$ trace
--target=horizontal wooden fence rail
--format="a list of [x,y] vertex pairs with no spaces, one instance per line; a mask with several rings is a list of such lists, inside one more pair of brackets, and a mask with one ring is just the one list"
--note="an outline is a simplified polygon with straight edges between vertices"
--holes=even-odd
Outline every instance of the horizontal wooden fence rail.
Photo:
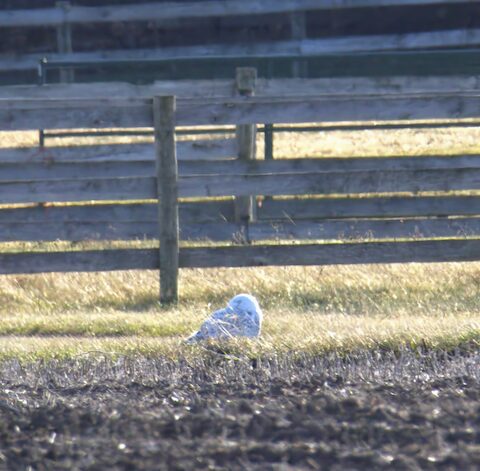
[[[319,198],[315,199],[266,200],[257,210],[257,222],[246,226],[235,222],[233,200],[180,203],[180,235],[182,240],[203,240],[236,242],[272,239],[329,239],[333,240],[399,238],[464,237],[479,234],[480,197],[449,196],[445,197],[426,197]],[[109,240],[131,240],[158,239],[158,219],[156,203],[131,203],[66,206],[51,205],[0,210],[0,241]],[[455,218],[445,220],[446,216]]]
[[333,244],[277,245],[233,247],[199,248],[186,248],[181,251],[179,257],[180,267],[240,267],[257,266],[322,265],[378,263],[437,262],[460,261],[472,261],[480,259],[480,240],[452,240],[445,241],[378,242]]
[[299,221],[295,222],[289,221],[270,223],[256,223],[251,225],[244,232],[246,238],[250,241],[279,240],[338,240],[342,241],[386,239],[404,239],[443,238],[461,238],[480,235],[480,217],[460,218],[444,220],[440,219],[405,219],[349,220]]
[[[68,147],[0,148],[0,166],[8,164],[27,165],[35,164],[43,167],[43,171],[54,171],[53,166],[70,162],[86,163],[93,162],[106,164],[111,161],[132,163],[137,162],[154,162],[154,151],[152,143],[145,144],[124,144],[77,146]],[[230,138],[222,139],[202,139],[177,142],[178,159],[183,160],[216,160],[232,158],[236,157],[237,149],[237,140]],[[6,172],[7,167],[3,167]]]
[[[293,223],[305,220],[374,218],[405,218],[463,216],[480,215],[480,196],[406,196],[330,197],[292,198],[270,199],[262,201],[257,210],[257,217],[259,221],[274,223],[278,221],[289,221]],[[50,204],[13,208],[3,208],[0,212],[0,223],[23,223],[46,224],[67,222],[71,223],[84,222],[106,223],[113,222],[152,222],[158,220],[156,203],[133,203],[129,204],[94,204],[59,206]],[[234,222],[234,208],[232,199],[195,202],[180,202],[180,219],[195,224],[227,222]]]
[[1,182],[0,191],[0,201],[4,204],[39,202],[74,202],[90,200],[105,201],[115,200],[122,201],[137,199],[157,199],[156,182],[154,177],[147,178],[137,177],[129,178],[107,178],[58,180]]
[[[179,268],[246,267],[259,266],[324,265],[379,263],[438,262],[459,262],[478,261],[480,257],[480,240],[451,240],[445,241],[428,240],[424,241],[389,242],[377,242],[333,244],[274,245],[254,246],[181,248],[179,254]],[[102,271],[141,269],[160,269],[158,249],[114,249],[110,250],[24,253],[18,254],[0,253],[0,274],[57,272]]]
[[[447,197],[329,198],[298,200],[270,200],[257,209],[257,222],[246,226],[235,223],[233,201],[180,203],[181,238],[185,240],[203,240],[236,242],[272,239],[330,239],[334,240],[402,238],[463,237],[480,234],[479,220],[480,208],[480,197]],[[0,210],[0,241],[107,240],[129,240],[158,239],[158,217],[155,203],[135,204],[60,206],[46,206]],[[445,220],[446,216],[455,218]]]
[[[32,205],[23,207],[3,208],[0,212],[0,223],[16,223],[49,224],[66,222],[70,223],[91,222],[97,223],[124,222],[158,222],[158,209],[157,204],[148,202],[124,204],[100,204],[89,204],[75,205]],[[188,222],[198,224],[224,222],[233,222],[233,204],[231,200],[213,200],[215,201],[185,202],[180,203],[180,218]],[[275,210],[269,210],[273,215]]]
[[[323,54],[305,58],[315,69],[314,77],[325,78],[349,78],[364,77],[367,73],[370,77],[386,79],[397,76],[405,77],[414,76],[448,76],[461,75],[476,76],[480,75],[480,62],[478,56],[478,48],[470,48],[406,50],[365,52],[351,52]],[[123,60],[102,59],[97,62],[67,61],[55,61],[44,59],[40,62],[39,70],[43,72],[43,78],[48,71],[67,68],[92,70],[98,67],[104,68],[108,73],[104,74],[102,80],[116,81],[120,75],[125,81],[127,76],[132,80],[138,80],[139,76],[134,73],[136,67],[148,67],[166,65],[163,60],[132,58]],[[213,66],[217,67],[229,62],[233,67],[238,60],[234,58],[219,60],[206,58],[198,58],[198,64],[204,67]],[[270,58],[248,60],[258,67],[265,63],[264,59],[268,59],[271,66],[280,65],[291,60],[287,57]],[[286,73],[289,77],[290,72],[284,70],[280,77]],[[263,74],[269,75],[268,71],[264,69]],[[177,94],[172,91],[164,94]],[[186,96],[178,92],[179,97]],[[299,59],[297,54],[293,59]],[[131,70],[126,75],[125,70]]]
[[[455,238],[478,237],[480,233],[480,217],[467,217],[463,218],[367,219],[299,220],[295,221],[284,218],[277,221],[258,221],[247,226],[240,223],[222,221],[206,223],[181,222],[180,236],[182,241],[244,243],[276,240],[283,241],[291,240],[354,241],[393,239],[410,239]],[[69,241],[73,242],[90,241],[104,241],[117,240],[122,241],[159,240],[159,220],[153,217],[151,221],[87,221],[42,223],[14,222],[0,222],[0,242],[25,241]]]
[[[333,175],[342,172],[347,175],[358,176],[363,172],[411,171],[418,172],[434,170],[451,170],[451,173],[459,175],[461,170],[470,170],[474,172],[480,168],[480,156],[476,155],[433,157],[424,156],[412,157],[390,157],[386,158],[376,157],[334,158],[306,158],[282,159],[271,161],[254,160],[250,161],[232,160],[189,160],[179,162],[180,181],[186,183],[202,175],[209,178],[198,178],[202,185],[207,183],[210,179],[219,180],[231,176],[259,177],[272,175],[280,177],[284,175],[321,174],[328,173]],[[64,161],[51,158],[38,161],[2,162],[0,154],[0,180],[8,181],[19,180],[23,181],[42,180],[86,179],[105,178],[155,177],[155,165],[153,159],[149,160],[136,158],[130,160],[122,159],[117,160],[113,154],[109,159],[92,159]]]
[[262,59],[279,59],[312,58],[328,54],[377,52],[384,51],[403,51],[450,47],[462,48],[480,46],[480,29],[473,28],[428,32],[423,32],[388,35],[356,36],[340,38],[290,40],[242,45],[219,44],[209,45],[169,47],[158,49],[128,49],[93,52],[47,53],[27,53],[17,57],[0,57],[0,69],[5,70],[36,70],[42,59],[58,63],[58,67],[72,67],[101,66],[102,62],[108,65],[108,61],[116,61],[126,65],[130,62],[141,61],[164,62],[168,63],[186,61]]
[[183,99],[178,101],[177,125],[212,125],[245,124],[264,122],[269,123],[284,123],[288,115],[288,123],[315,122],[416,120],[425,119],[461,119],[478,117],[480,97],[475,91],[474,93],[448,93],[381,95],[366,95],[307,97],[249,97],[233,99],[213,99],[206,105],[200,101]]
[[[255,96],[297,96],[370,94],[407,94],[443,92],[458,93],[480,90],[480,73],[478,76],[466,75],[436,76],[413,76],[359,77],[346,77],[305,79],[301,78],[285,79],[271,79],[257,78],[255,85]],[[131,99],[143,98],[148,99],[156,95],[174,95],[181,98],[233,97],[236,92],[235,80],[179,80],[177,81],[160,81],[150,85],[136,85],[118,82],[102,83],[75,83],[36,85],[13,85],[0,87],[0,99],[8,99],[13,97],[20,100],[38,99],[60,100],[77,99],[108,98],[115,96]],[[463,51],[476,57],[480,56],[480,49],[471,51]]]
[[240,3],[236,0],[213,0],[198,2],[183,2],[157,3],[87,7],[71,5],[67,10],[61,7],[24,10],[9,10],[0,12],[0,26],[5,27],[32,26],[58,26],[68,23],[72,24],[135,21],[156,21],[198,17],[202,18],[210,16],[215,17],[281,13],[310,10],[338,9],[347,8],[373,8],[390,6],[444,4],[451,4],[464,3],[465,0],[319,0],[284,0],[280,2],[275,0],[244,0]]
[[[262,74],[297,75],[322,75],[329,76],[358,74],[358,70],[368,70],[373,75],[391,75],[391,62],[397,63],[397,57],[366,58],[366,64],[358,68],[358,56],[384,51],[394,53],[411,51],[417,54],[421,51],[454,48],[467,49],[480,46],[480,28],[463,28],[456,22],[447,22],[440,26],[436,21],[421,26],[420,31],[397,34],[380,34],[349,36],[345,27],[333,28],[342,30],[342,36],[322,38],[313,38],[312,25],[306,19],[310,13],[344,11],[346,15],[361,15],[381,9],[392,14],[404,6],[425,13],[425,8],[431,5],[433,18],[443,5],[449,12],[456,4],[466,14],[471,10],[466,0],[265,0],[260,2],[256,0],[207,0],[136,3],[123,5],[79,6],[67,1],[57,2],[56,7],[0,11],[0,26],[8,32],[10,28],[56,28],[56,45],[52,48],[49,41],[36,49],[9,51],[0,55],[0,71],[4,82],[35,80],[34,73],[39,67],[41,81],[46,81],[47,70],[56,69],[53,77],[61,81],[90,80],[91,75],[75,68],[93,68],[96,75],[108,80],[118,79],[117,66],[123,67],[122,76],[132,81],[147,77],[137,70],[137,66],[143,64],[151,72],[153,66],[157,66],[163,74],[207,76],[210,63],[220,64],[221,74],[228,74],[224,62],[236,65],[247,62],[251,65],[261,64]],[[77,44],[74,40],[84,36],[82,25],[93,24],[104,28],[108,35],[109,25],[127,22],[149,22],[148,29],[161,29],[161,38],[150,39],[152,48],[122,48],[115,33],[106,42],[94,34],[93,40],[104,41],[96,47]],[[451,55],[449,60],[444,61],[437,73],[478,73],[478,66],[466,50]],[[200,37],[218,37],[216,45],[209,40],[191,45],[174,46],[173,36],[183,30],[188,34],[192,27],[205,29]],[[400,74],[434,73],[430,62],[417,58],[402,62]],[[230,32],[225,36],[212,31],[218,29],[213,23],[223,19],[227,30],[243,28],[241,41],[235,40]],[[265,41],[264,26],[272,28],[271,41]],[[280,21],[273,27],[270,15],[279,15]],[[192,63],[199,65],[193,73],[189,67]],[[351,59],[335,57],[339,55],[352,55]],[[80,27],[78,38],[71,32]],[[445,29],[428,32],[429,27]]]
[[480,196],[466,196],[450,195],[448,196],[391,196],[381,197],[377,196],[357,198],[349,197],[343,197],[299,199],[295,198],[268,199],[261,202],[261,206],[257,210],[258,220],[272,221],[284,219],[294,222],[309,219],[381,218],[446,217],[450,215],[463,216],[476,215],[480,214]]
[[[455,157],[422,157],[331,159],[291,159],[268,161],[234,161],[230,162],[188,161],[179,163],[178,191],[180,197],[246,196],[255,193],[259,187],[264,195],[327,194],[452,191],[476,189],[480,187],[480,156],[459,156]],[[50,201],[62,202],[91,200],[111,200],[156,199],[154,163],[149,161],[48,162],[42,163],[0,163],[0,200],[4,203],[24,203]]]
[[[163,302],[177,299],[176,267],[194,267],[418,262],[480,260],[480,155],[331,158],[300,158],[272,160],[243,160],[235,158],[244,154],[256,157],[246,139],[205,139],[197,141],[175,141],[176,126],[254,125],[259,122],[280,123],[405,120],[480,118],[480,95],[477,90],[372,93],[314,94],[291,96],[236,96],[154,99],[139,88],[127,88],[127,94],[112,98],[31,97],[0,99],[0,129],[35,129],[40,122],[43,129],[65,129],[155,126],[155,148],[153,143],[137,144],[0,150],[0,205],[0,241],[119,241],[164,240],[159,249],[83,250],[46,253],[0,253],[0,273],[31,273],[49,271],[84,271],[161,268]],[[238,198],[260,194],[246,218],[238,218]],[[181,241],[210,241],[203,247],[178,246]],[[215,246],[215,242],[230,242],[232,246]]]
[[[419,120],[424,119],[456,119],[477,118],[480,107],[480,96],[477,92],[415,94],[361,95],[281,97],[251,97],[199,99],[178,99],[176,118],[176,126],[249,124],[258,123],[283,123],[288,119],[289,123],[313,122]],[[13,130],[62,129],[130,127],[134,128],[152,126],[151,100],[139,98],[135,99],[74,99],[68,100],[24,99],[0,99],[0,130]]]
[[338,172],[333,172],[267,175],[219,176],[181,177],[179,181],[179,195],[185,197],[204,197],[232,195],[240,196],[253,194],[261,188],[264,195],[326,194],[359,193],[376,193],[400,191],[408,192],[429,191],[446,191],[465,190],[480,187],[480,169],[462,169],[450,170],[427,169],[415,171],[388,171],[384,172],[362,171],[348,173]]
[[[257,79],[255,85],[256,96],[276,96],[287,95],[292,96],[333,95],[374,94],[384,95],[413,94],[439,92],[473,92],[480,89],[480,81],[478,76],[435,76],[429,77],[413,76],[393,77],[362,77],[311,79]],[[234,80],[197,81],[185,80],[172,82],[157,82],[152,85],[134,85],[122,83],[61,84],[38,86],[10,86],[0,87],[0,98],[35,99],[73,99],[121,97],[132,99],[142,98],[147,99],[153,95],[168,94],[184,97],[233,97],[236,93],[236,84]],[[346,130],[367,129],[380,129],[441,126],[477,126],[479,123],[462,121],[454,122],[450,119],[446,122],[418,123],[364,123],[360,124],[344,123],[340,124],[289,128],[285,126],[265,126],[257,127],[257,132],[263,132],[267,129],[265,137],[265,157],[273,156],[273,132]],[[234,142],[223,140],[199,142],[178,142],[178,156],[182,159],[185,153],[212,159],[236,152]],[[153,135],[153,129],[127,130],[123,129],[93,130],[81,130],[71,131],[44,131],[43,138],[113,135]],[[134,154],[138,152],[138,159],[148,153],[153,156],[153,151],[148,145],[141,149],[133,147],[123,151],[111,147],[118,158],[135,159]],[[28,158],[61,159],[60,153],[52,149],[43,149],[45,155],[33,150],[23,151]],[[177,129],[177,134],[188,133],[211,132],[207,129],[190,129]],[[231,132],[231,130],[218,128],[214,132]],[[24,158],[20,153],[16,152],[13,158]],[[0,150],[0,160],[6,154]],[[191,150],[183,149],[191,145]],[[476,56],[480,57],[480,50]]]

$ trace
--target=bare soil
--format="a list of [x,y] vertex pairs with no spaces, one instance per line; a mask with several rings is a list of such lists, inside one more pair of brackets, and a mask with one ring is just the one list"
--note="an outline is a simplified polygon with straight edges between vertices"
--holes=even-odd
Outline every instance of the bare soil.
[[480,377],[478,352],[426,353],[404,351],[399,353],[371,352],[342,357],[331,355],[319,357],[288,357],[250,360],[215,354],[193,361],[173,361],[162,358],[119,358],[115,360],[96,357],[22,365],[16,361],[5,362],[0,367],[0,469],[17,470],[78,469],[87,470],[166,469],[173,470],[200,469],[257,470],[318,469],[480,469]]

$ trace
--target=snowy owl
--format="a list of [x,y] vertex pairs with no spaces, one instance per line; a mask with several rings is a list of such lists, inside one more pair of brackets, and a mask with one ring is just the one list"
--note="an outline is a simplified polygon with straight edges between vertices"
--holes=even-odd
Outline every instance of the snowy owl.
[[212,339],[227,340],[236,337],[257,337],[260,333],[263,314],[257,301],[253,296],[246,294],[239,294],[231,299],[225,308],[215,311],[201,326],[199,331],[190,336],[186,341],[192,343],[208,339]]

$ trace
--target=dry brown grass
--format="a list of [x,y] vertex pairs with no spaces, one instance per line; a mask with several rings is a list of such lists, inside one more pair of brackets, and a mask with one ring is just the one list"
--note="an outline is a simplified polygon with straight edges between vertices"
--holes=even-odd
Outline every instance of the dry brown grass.
[[[187,353],[181,341],[214,309],[222,306],[228,298],[239,292],[250,292],[258,296],[265,312],[265,326],[261,341],[241,343],[241,349],[252,352],[349,350],[361,347],[397,347],[402,344],[448,347],[465,342],[477,342],[480,338],[479,263],[453,264],[414,264],[385,266],[297,267],[240,269],[182,270],[180,277],[181,303],[173,308],[163,309],[158,302],[158,272],[145,271],[83,274],[50,274],[0,277],[0,356],[17,356],[28,358],[77,355],[90,351],[101,351],[112,354],[130,352],[175,355]],[[479,152],[480,129],[461,129],[336,132],[278,135],[275,140],[275,157],[373,155],[417,155]],[[2,133],[0,141],[2,147],[36,145],[37,133]],[[69,145],[69,141],[53,140],[52,145]],[[3,250],[15,250],[15,246],[4,245]],[[263,143],[259,138],[258,151],[263,152]],[[82,144],[92,144],[93,140],[85,139]],[[116,140],[109,138],[102,141],[110,143]]]
[[170,355],[187,353],[182,341],[213,310],[223,306],[227,299],[240,291],[257,294],[265,314],[265,324],[261,341],[242,345],[247,351],[266,352],[302,351],[317,352],[329,350],[348,351],[358,348],[417,346],[448,347],[480,339],[480,320],[478,294],[480,263],[467,264],[395,265],[324,267],[304,267],[191,270],[181,270],[181,302],[177,307],[163,308],[158,304],[158,274],[149,271],[84,274],[52,274],[25,276],[5,276],[0,279],[0,355],[28,357],[74,355],[93,350],[103,351],[110,354],[135,351]]

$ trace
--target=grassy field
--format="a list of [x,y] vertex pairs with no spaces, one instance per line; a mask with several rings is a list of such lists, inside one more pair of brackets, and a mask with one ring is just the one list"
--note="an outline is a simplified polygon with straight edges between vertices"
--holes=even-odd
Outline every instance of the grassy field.
[[[182,341],[213,310],[222,307],[231,296],[240,292],[250,292],[258,297],[265,314],[264,330],[260,341],[239,343],[230,347],[233,351],[246,351],[252,354],[291,352],[353,351],[362,348],[436,347],[449,349],[459,345],[476,345],[480,340],[480,304],[479,297],[480,263],[452,264],[370,266],[260,268],[248,269],[182,270],[180,278],[180,305],[163,309],[158,302],[158,273],[149,271],[83,274],[54,274],[0,277],[0,357],[17,357],[27,359],[50,357],[73,357],[89,353],[115,355],[125,353],[163,354],[169,356],[198,355],[201,350],[185,346]],[[279,136],[275,142],[276,157],[317,156],[380,155],[384,154],[411,155],[479,153],[480,130],[473,128],[462,129],[341,132],[317,134]],[[36,145],[37,133],[0,133],[2,147]],[[12,250],[12,244],[2,244],[0,250]],[[56,140],[51,145],[68,144],[72,142]],[[258,150],[262,153],[262,144],[259,139]],[[84,144],[93,142],[87,138]]]
[[154,271],[83,274],[5,276],[0,279],[0,357],[18,356],[27,359],[50,357],[70,357],[89,352],[101,352],[113,356],[124,353],[163,354],[170,357],[196,355],[198,350],[184,345],[182,341],[212,311],[223,306],[228,298],[239,292],[249,292],[257,295],[264,310],[265,320],[262,338],[258,341],[240,343],[231,347],[235,351],[246,351],[252,354],[295,352],[353,351],[362,348],[434,347],[448,349],[461,345],[476,345],[480,339],[480,321],[478,293],[480,263],[450,264],[378,266],[308,267],[200,270],[182,270],[180,280],[182,302],[177,307],[163,308],[158,304],[158,275]]

